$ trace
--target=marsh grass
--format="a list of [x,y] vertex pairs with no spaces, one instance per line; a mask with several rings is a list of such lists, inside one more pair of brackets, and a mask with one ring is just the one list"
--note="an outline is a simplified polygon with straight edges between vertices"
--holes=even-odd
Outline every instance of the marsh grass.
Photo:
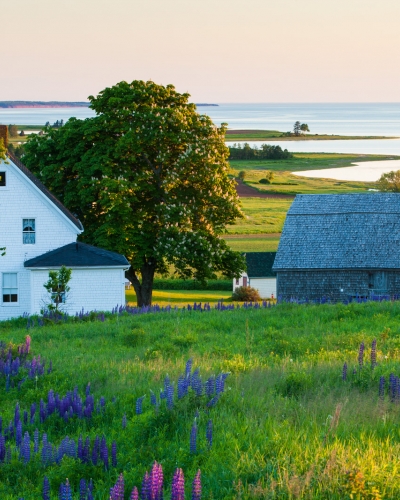
[[[400,373],[400,303],[384,303],[321,305],[282,304],[268,309],[200,312],[189,311],[117,317],[95,322],[29,328],[32,353],[53,361],[53,372],[36,380],[29,380],[18,390],[2,391],[1,410],[4,425],[14,418],[14,406],[18,400],[22,411],[46,396],[50,388],[63,395],[77,386],[81,394],[89,382],[96,401],[103,395],[106,399],[105,411],[89,420],[71,420],[66,424],[54,415],[43,423],[26,427],[32,434],[36,426],[57,445],[66,434],[73,438],[105,434],[108,444],[115,439],[118,449],[118,466],[107,471],[66,457],[59,465],[44,468],[37,459],[24,466],[14,453],[11,463],[0,464],[0,498],[40,499],[44,473],[49,477],[54,499],[59,485],[68,477],[78,499],[77,487],[80,477],[94,478],[96,499],[106,499],[120,472],[124,473],[126,487],[139,486],[144,473],[156,459],[162,464],[168,485],[176,467],[182,467],[188,480],[201,468],[204,499],[282,499],[305,498],[309,499],[400,498],[400,477],[398,468],[400,403],[390,401],[387,392],[383,400],[378,397],[379,377]],[[204,379],[214,374],[229,371],[225,391],[215,407],[205,410],[204,401],[192,396],[178,402],[170,412],[163,405],[157,414],[150,404],[150,388],[158,395],[167,373],[175,383],[190,356]],[[0,323],[0,340],[22,343],[27,332],[22,320]],[[189,453],[189,436],[196,412],[199,432],[197,453]],[[208,449],[205,437],[206,421],[213,421],[213,445]],[[377,367],[370,367],[370,345],[377,338]],[[363,368],[359,369],[358,352],[361,341],[366,345]],[[135,415],[135,400],[144,395],[143,414]],[[342,381],[342,368],[345,360],[349,367],[347,381]],[[128,427],[122,429],[121,421],[125,413]]]

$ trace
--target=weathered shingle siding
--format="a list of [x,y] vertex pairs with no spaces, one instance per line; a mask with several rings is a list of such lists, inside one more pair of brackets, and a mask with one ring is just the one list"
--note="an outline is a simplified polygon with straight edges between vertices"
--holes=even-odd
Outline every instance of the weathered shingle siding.
[[277,295],[283,299],[296,298],[301,300],[327,298],[337,301],[356,295],[368,296],[375,292],[371,282],[371,276],[383,271],[385,278],[385,293],[392,295],[400,295],[400,194],[390,193],[323,195],[297,195],[287,215],[273,268],[277,273]]

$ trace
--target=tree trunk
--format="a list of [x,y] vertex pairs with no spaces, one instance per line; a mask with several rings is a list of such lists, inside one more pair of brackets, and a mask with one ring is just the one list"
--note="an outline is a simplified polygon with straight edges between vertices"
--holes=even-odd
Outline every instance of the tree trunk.
[[125,274],[126,278],[130,280],[135,290],[136,295],[137,299],[137,306],[140,307],[146,306],[150,306],[152,302],[152,296],[153,284],[155,269],[155,263],[150,263],[152,264],[146,262],[140,270],[141,272],[142,280],[141,284],[134,270],[131,267]]

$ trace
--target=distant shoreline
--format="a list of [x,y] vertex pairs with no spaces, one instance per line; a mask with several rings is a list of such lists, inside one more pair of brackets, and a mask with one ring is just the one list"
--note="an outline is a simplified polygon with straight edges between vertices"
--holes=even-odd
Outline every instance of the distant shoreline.
[[[0,109],[37,108],[58,108],[89,107],[91,103],[87,102],[73,102],[51,101],[47,102],[41,101],[0,101]],[[206,103],[195,103],[196,106],[203,107],[218,107],[218,104]]]
[[226,131],[225,141],[230,142],[253,141],[298,141],[311,140],[315,141],[326,140],[366,140],[389,139],[398,139],[398,137],[388,136],[349,136],[333,134],[332,135],[324,134],[313,134],[287,135],[282,132],[274,130],[238,130],[230,129]]

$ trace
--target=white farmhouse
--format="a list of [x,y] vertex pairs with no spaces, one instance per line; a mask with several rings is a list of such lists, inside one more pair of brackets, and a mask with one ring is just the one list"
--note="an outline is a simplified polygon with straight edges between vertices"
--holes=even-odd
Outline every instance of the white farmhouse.
[[43,286],[48,279],[49,270],[57,270],[63,265],[72,269],[72,276],[69,285],[71,289],[62,308],[70,314],[83,310],[97,310],[108,311],[117,305],[125,304],[125,270],[130,268],[125,256],[78,242],[76,237],[84,231],[80,221],[57,200],[35,176],[20,162],[11,156],[5,162],[0,160],[0,247],[6,247],[6,254],[0,258],[0,283],[1,287],[0,320],[21,316],[25,313],[32,314],[38,313],[51,299]]
[[276,274],[271,270],[275,260],[276,252],[248,252],[245,254],[247,267],[247,272],[242,274],[239,279],[233,279],[233,291],[240,286],[250,286],[258,290],[262,299],[272,298],[276,298]]

